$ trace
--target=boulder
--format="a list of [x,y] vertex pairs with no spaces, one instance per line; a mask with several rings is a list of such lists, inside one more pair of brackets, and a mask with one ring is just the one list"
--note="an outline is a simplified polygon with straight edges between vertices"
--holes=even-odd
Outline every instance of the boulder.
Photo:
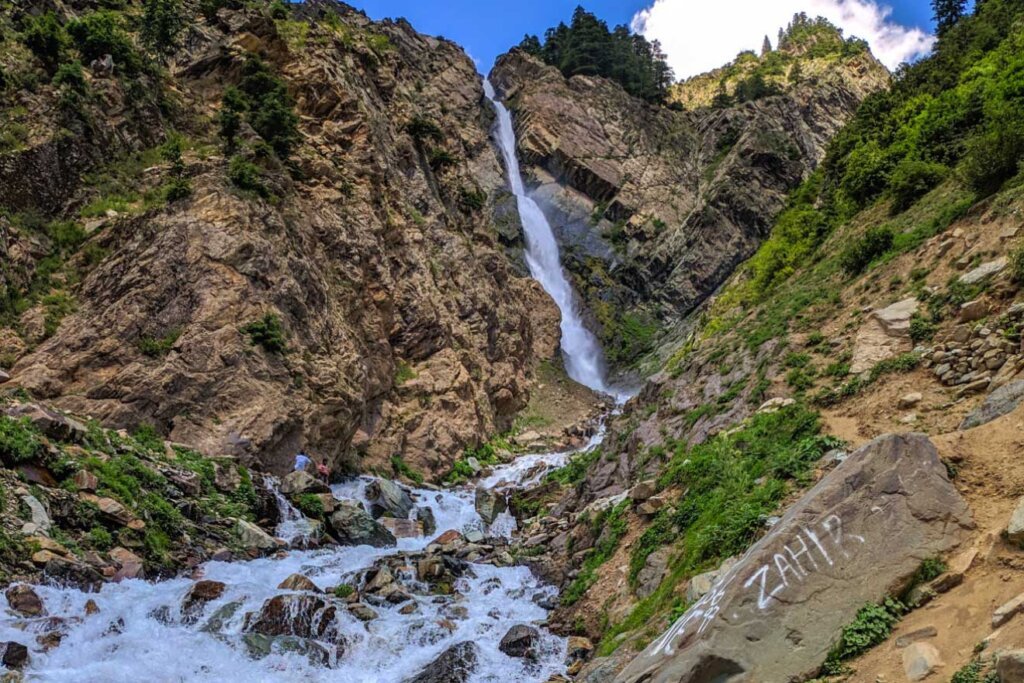
[[11,406],[3,410],[8,416],[17,419],[27,418],[39,431],[52,440],[80,443],[84,440],[88,433],[88,429],[80,422],[64,415],[32,403],[25,403]]
[[208,603],[222,597],[226,589],[225,583],[209,580],[203,580],[194,584],[184,596],[181,609],[184,623],[195,624],[199,619]]
[[375,547],[390,547],[397,544],[394,535],[368,515],[361,505],[352,501],[339,501],[337,510],[329,518],[330,525],[336,537],[344,545],[369,545]]
[[983,264],[959,277],[960,282],[964,284],[971,285],[976,284],[1000,272],[1006,268],[1008,260],[1005,256],[998,259]]
[[[98,478],[93,474],[87,470],[81,469],[73,476],[73,482],[78,490],[93,493],[95,492],[99,485]],[[194,475],[198,480],[198,475]]]
[[1018,380],[1004,385],[992,392],[985,400],[983,404],[967,416],[960,425],[960,430],[968,430],[988,423],[1015,410],[1024,400],[1024,380]]
[[1007,540],[1016,545],[1024,547],[1024,498],[1021,498],[1011,516],[1006,530]]
[[330,493],[330,488],[322,481],[311,474],[303,470],[298,470],[290,473],[283,478],[281,482],[280,489],[281,493],[290,496],[295,496],[310,493]]
[[916,298],[912,297],[893,304],[885,308],[875,310],[872,315],[881,325],[887,334],[893,337],[909,337],[910,323],[913,316],[919,309],[920,302]]
[[523,658],[535,656],[534,647],[540,637],[539,630],[531,626],[520,624],[512,627],[508,630],[499,643],[499,650],[510,657]]
[[697,575],[691,578],[687,590],[687,600],[690,602],[695,602],[703,597],[710,592],[718,578],[729,572],[732,568],[738,562],[738,558],[729,558],[722,563],[717,569]]
[[959,321],[965,323],[974,322],[987,316],[989,311],[987,302],[980,299],[967,302],[961,305],[959,313]]
[[507,509],[507,503],[505,497],[501,494],[491,489],[487,489],[483,487],[477,487],[475,494],[475,509],[485,524],[491,525],[498,516]]
[[24,584],[18,584],[8,588],[5,593],[10,609],[23,616],[30,617],[39,616],[44,614],[44,607],[41,599],[31,586]]
[[368,622],[377,619],[379,615],[373,609],[366,605],[361,603],[353,603],[348,606],[348,610],[354,617],[363,622]]
[[940,654],[936,648],[929,643],[921,642],[915,642],[902,651],[902,659],[905,673],[908,681],[922,681],[944,665],[943,664]]
[[437,532],[437,525],[435,517],[431,507],[426,506],[420,506],[416,508],[416,519],[422,523],[423,535],[430,536]]
[[273,653],[288,654],[297,654],[306,658],[314,667],[329,667],[331,660],[331,655],[328,649],[314,640],[287,635],[283,636],[269,636],[257,633],[248,633],[243,636],[242,641],[250,657],[254,659],[261,659]]
[[241,544],[244,548],[264,551],[276,549],[278,545],[277,541],[261,528],[255,524],[241,519],[235,519],[236,526],[235,529]]
[[958,544],[974,526],[969,510],[950,481],[934,447],[924,434],[902,434],[882,437],[859,448],[808,491],[713,587],[614,679],[623,683],[698,683],[734,677],[752,681],[806,680],[816,675],[840,631],[866,603],[875,602],[904,588],[924,559],[945,553]]
[[404,538],[416,538],[424,535],[420,522],[408,519],[397,519],[389,517],[382,517],[377,521],[397,539]]
[[663,547],[648,555],[644,566],[637,575],[637,582],[636,595],[642,599],[651,595],[661,583],[667,571],[672,551],[672,547]]
[[52,522],[46,510],[40,501],[31,494],[27,494],[21,496],[21,500],[29,508],[31,523],[34,524],[37,530],[46,533],[52,528]]
[[127,579],[139,579],[145,577],[144,566],[143,560],[136,554],[122,547],[117,547],[109,552],[111,558],[117,566],[117,570],[112,580],[118,582]]
[[898,409],[905,410],[916,407],[923,399],[923,395],[919,392],[913,392],[903,396],[898,400],[897,405]]
[[1001,653],[998,657],[996,669],[1000,683],[1024,683],[1024,650],[1019,649]]
[[293,593],[274,596],[266,601],[258,613],[251,613],[246,616],[244,631],[270,636],[292,635],[302,638],[325,640],[333,633],[336,608],[320,597],[302,593]]
[[442,653],[413,678],[407,680],[406,683],[465,683],[470,677],[476,668],[480,653],[479,646],[472,642],[466,641],[451,646]]
[[658,492],[656,481],[645,481],[637,484],[630,490],[629,495],[632,502],[637,503],[641,503],[651,498]]
[[307,577],[298,573],[294,573],[281,582],[278,586],[278,590],[303,591],[317,593],[321,592],[319,588]]
[[1005,603],[995,610],[991,619],[991,624],[993,628],[998,628],[1007,622],[1019,613],[1024,612],[1024,592],[1009,601]]
[[241,484],[241,476],[237,468],[234,463],[219,463],[214,463],[214,484],[217,489],[224,493],[232,493],[236,491]]
[[20,643],[11,641],[0,642],[0,662],[5,667],[12,670],[20,670],[29,662],[29,652],[27,647]]
[[406,491],[393,481],[382,479],[375,479],[366,487],[365,494],[367,498],[371,503],[371,512],[374,518],[378,518],[382,516],[388,516],[401,519],[407,519],[413,507],[413,501]]

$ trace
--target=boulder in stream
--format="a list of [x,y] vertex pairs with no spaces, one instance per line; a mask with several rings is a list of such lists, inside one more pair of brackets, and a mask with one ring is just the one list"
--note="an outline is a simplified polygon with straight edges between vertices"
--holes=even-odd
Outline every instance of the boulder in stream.
[[280,489],[281,493],[291,496],[313,493],[317,494],[330,493],[330,488],[321,480],[309,473],[303,470],[298,470],[290,473],[283,478],[281,482]]
[[365,495],[371,503],[371,512],[374,518],[385,516],[393,517],[399,519],[408,519],[414,504],[408,493],[395,482],[384,479],[376,479],[366,486]]
[[23,616],[33,617],[42,615],[44,611],[42,600],[31,586],[24,584],[18,584],[8,588],[5,593],[5,596],[11,609]]
[[360,504],[350,501],[339,501],[337,509],[329,518],[331,528],[339,541],[346,545],[368,545],[379,548],[396,546],[396,540],[394,535],[368,515]]
[[491,525],[499,515],[507,509],[506,497],[492,489],[488,489],[483,487],[477,487],[475,494],[475,509],[485,524]]
[[27,647],[23,644],[13,641],[0,642],[0,664],[9,669],[16,670],[22,669],[29,662],[29,652]]
[[408,679],[405,683],[465,683],[476,668],[480,653],[479,647],[471,641],[465,641],[451,646],[413,678]]
[[327,640],[333,629],[336,611],[336,607],[319,597],[307,594],[295,594],[276,595],[266,601],[259,612],[247,614],[244,631],[270,636],[295,636],[308,639]]
[[197,623],[208,603],[218,599],[224,594],[226,587],[225,583],[209,580],[201,580],[194,584],[185,595],[182,602],[181,611],[184,623],[192,624]]
[[539,630],[531,626],[520,624],[512,627],[508,630],[499,643],[499,650],[510,657],[523,658],[533,657],[535,654],[534,647],[540,637]]
[[785,516],[732,567],[715,582],[711,589],[613,680],[620,683],[702,683],[719,680],[782,681],[811,679],[821,666],[842,627],[851,622],[861,607],[902,591],[925,559],[945,553],[958,544],[973,526],[969,510],[950,480],[934,446],[924,434],[902,434],[881,437],[855,451],[785,512]]

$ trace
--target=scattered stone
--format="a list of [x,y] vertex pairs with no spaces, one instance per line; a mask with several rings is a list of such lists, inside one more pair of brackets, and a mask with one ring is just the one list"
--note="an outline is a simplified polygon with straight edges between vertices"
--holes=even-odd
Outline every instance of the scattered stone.
[[667,571],[672,551],[671,547],[662,547],[648,555],[644,565],[637,576],[637,583],[636,594],[639,598],[643,599],[651,595],[661,584]]
[[35,525],[36,529],[47,534],[52,527],[52,521],[44,507],[37,498],[27,493],[21,496],[21,500],[26,504],[30,511],[30,515],[31,523]]
[[97,604],[93,599],[90,599],[85,602],[84,609],[86,616],[91,616],[100,612],[100,610]]
[[939,652],[932,644],[921,642],[915,642],[904,649],[902,657],[905,674],[909,681],[919,681],[925,679],[943,665]]
[[465,537],[466,541],[470,543],[478,543],[482,542],[485,538],[483,532],[477,529],[471,529],[466,532]]
[[414,504],[408,493],[395,482],[384,479],[374,479],[366,488],[365,495],[371,503],[371,513],[375,519],[386,515],[392,517],[400,519],[408,519]]
[[338,508],[329,518],[330,525],[340,543],[347,545],[369,545],[373,547],[390,547],[395,546],[397,542],[393,534],[367,514],[361,505],[353,501],[339,501]]
[[489,525],[493,523],[498,516],[507,509],[507,503],[505,497],[501,494],[491,489],[487,489],[483,487],[477,487],[475,494],[475,509],[485,524]]
[[406,538],[416,538],[424,535],[422,528],[419,522],[415,520],[405,519],[397,519],[384,516],[377,521],[397,539]]
[[916,407],[923,399],[923,395],[919,392],[914,392],[902,396],[898,401],[897,407],[901,410],[907,410]]
[[991,383],[991,378],[984,377],[980,379],[971,381],[961,386],[956,392],[958,397],[976,394],[986,391]]
[[1019,613],[1024,611],[1024,592],[996,609],[992,616],[991,622],[992,628],[997,628],[1007,622]]
[[1020,547],[1024,547],[1024,498],[1021,498],[1011,516],[1006,532],[1008,541]]
[[30,617],[39,616],[44,614],[44,607],[41,599],[31,586],[24,584],[17,584],[7,589],[5,596],[11,609],[16,612],[24,616]]
[[479,647],[471,641],[466,641],[451,646],[440,655],[417,675],[406,683],[465,683],[476,668],[480,653]]
[[81,469],[74,475],[73,482],[78,490],[93,493],[95,492],[99,484],[98,478],[93,474],[85,469]]
[[959,281],[964,284],[971,285],[976,284],[992,276],[997,274],[1006,268],[1008,261],[1006,257],[1002,257],[997,260],[985,263],[959,277]]
[[281,582],[278,586],[278,590],[303,591],[318,593],[322,591],[307,577],[298,573],[294,573]]
[[767,414],[776,412],[781,409],[795,404],[796,403],[795,399],[789,398],[776,397],[765,401],[759,408],[757,412],[760,414]]
[[361,603],[354,603],[347,606],[349,611],[355,618],[356,618],[364,622],[368,622],[377,619],[379,615],[373,609],[366,605]]
[[143,560],[136,554],[122,547],[117,547],[109,552],[111,558],[119,567],[112,580],[116,583],[126,579],[139,579],[145,577],[144,566]]
[[630,490],[629,497],[635,503],[641,503],[656,495],[657,491],[656,482],[652,480],[638,483]]
[[12,641],[0,642],[0,662],[6,667],[10,669],[19,670],[25,667],[29,660],[29,655],[28,648],[24,645],[20,643]]
[[1024,683],[1024,650],[1019,649],[1000,653],[996,664],[996,669],[1000,683]]
[[255,524],[241,519],[235,519],[235,530],[241,544],[245,549],[253,549],[261,551],[273,550],[278,547],[277,541],[261,528]]
[[960,321],[966,323],[973,322],[982,319],[988,315],[988,306],[986,302],[979,299],[962,304],[960,308],[959,317]]
[[902,649],[907,647],[913,643],[935,637],[938,633],[937,629],[933,626],[929,626],[917,630],[897,638],[895,643],[897,648]]
[[194,584],[183,598],[181,610],[184,622],[188,624],[195,624],[203,612],[207,604],[222,597],[226,589],[226,585],[221,582],[209,580],[203,580]]
[[499,643],[499,650],[510,657],[523,658],[531,658],[535,656],[534,647],[540,636],[539,630],[531,626],[519,624],[512,627],[508,630]]
[[1005,385],[995,390],[987,397],[982,405],[966,417],[960,426],[960,430],[968,430],[988,423],[1015,410],[1024,400],[1024,380],[1018,380]]
[[451,529],[446,531],[432,541],[432,545],[437,545],[444,546],[464,540],[463,535],[457,530]]
[[308,472],[304,470],[298,470],[290,473],[283,478],[280,485],[280,492],[289,496],[294,496],[311,493],[330,493],[330,489],[324,482]]
[[879,322],[887,334],[892,337],[905,337],[909,336],[911,318],[918,311],[920,303],[915,296],[893,304],[885,308],[873,311],[873,318]]

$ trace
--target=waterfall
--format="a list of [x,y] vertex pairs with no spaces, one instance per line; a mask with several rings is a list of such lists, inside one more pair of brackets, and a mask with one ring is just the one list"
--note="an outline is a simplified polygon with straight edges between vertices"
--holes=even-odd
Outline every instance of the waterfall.
[[617,394],[606,384],[603,352],[594,334],[583,324],[576,295],[561,264],[558,245],[550,224],[537,203],[526,194],[517,157],[515,135],[510,113],[504,105],[497,100],[493,86],[485,79],[484,84],[485,93],[494,105],[498,119],[497,140],[505,161],[511,187],[516,198],[526,241],[526,260],[531,274],[554,300],[561,313],[561,346],[567,374],[574,380],[596,391],[607,394]]
[[280,538],[294,545],[300,545],[311,537],[313,533],[313,527],[308,519],[293,505],[289,499],[280,492],[278,479],[267,475],[264,479],[264,485],[274,496],[281,517],[274,533]]

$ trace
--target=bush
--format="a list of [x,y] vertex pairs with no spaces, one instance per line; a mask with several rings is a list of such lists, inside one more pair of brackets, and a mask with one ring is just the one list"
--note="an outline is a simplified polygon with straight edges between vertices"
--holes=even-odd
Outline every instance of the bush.
[[53,85],[60,87],[66,85],[71,89],[77,92],[84,92],[87,86],[81,63],[77,61],[65,63],[58,68],[52,80]]
[[179,338],[181,334],[180,328],[174,328],[161,337],[144,336],[139,340],[138,345],[139,350],[145,355],[154,358],[160,357],[169,353]]
[[237,136],[241,128],[242,114],[247,110],[247,104],[243,95],[237,88],[229,87],[224,92],[221,109],[218,115],[219,133],[224,140],[226,149],[229,153],[234,150]]
[[846,171],[841,182],[842,187],[845,191],[858,205],[862,206],[878,196],[886,189],[891,168],[891,161],[885,152],[876,141],[872,141],[853,150],[846,160]]
[[315,494],[310,493],[297,496],[294,501],[297,508],[306,516],[315,519],[321,519],[324,515],[324,510],[323,501]]
[[919,314],[914,314],[911,319],[909,332],[911,339],[915,344],[929,341],[933,338],[936,331],[936,325],[932,323]]
[[903,212],[940,183],[948,173],[948,169],[941,164],[912,160],[904,160],[894,170],[890,179],[890,193],[893,199],[892,210],[893,214]]
[[857,275],[863,272],[871,262],[888,252],[892,248],[895,235],[891,227],[871,227],[864,235],[858,238],[849,246],[843,252],[840,256],[840,266],[851,275]]
[[300,139],[298,128],[298,117],[293,110],[293,101],[282,80],[272,73],[266,63],[257,56],[249,56],[243,65],[239,89],[247,97],[248,120],[253,129],[272,147],[280,159],[287,159],[293,147]]
[[453,154],[444,149],[436,148],[431,150],[428,156],[428,161],[430,166],[434,171],[439,173],[456,164],[457,160]]
[[177,46],[178,38],[185,26],[185,19],[182,9],[180,0],[144,0],[141,28],[141,36],[144,43],[154,52],[161,55],[169,54]]
[[966,154],[961,167],[966,182],[978,193],[986,196],[998,191],[1007,180],[1015,176],[1020,170],[1020,165],[1024,155],[1024,116],[1011,117],[1011,113],[1007,112],[1007,119],[995,119],[984,132],[968,140]]
[[418,142],[430,139],[439,142],[444,138],[441,130],[435,123],[420,115],[416,115],[405,126],[406,132]]
[[400,455],[393,455],[391,458],[391,463],[393,474],[397,476],[403,476],[412,481],[418,485],[422,485],[424,481],[423,475],[408,465]]
[[228,177],[232,184],[242,190],[252,192],[266,199],[270,197],[270,193],[263,181],[263,175],[260,168],[242,156],[233,156],[229,162]]
[[241,328],[242,332],[248,335],[252,344],[260,346],[270,353],[283,353],[287,351],[286,340],[279,316],[273,313],[267,313],[260,319],[247,324]]
[[99,551],[106,551],[112,548],[114,544],[114,540],[109,531],[102,527],[94,527],[87,533],[87,541],[91,547]]
[[23,33],[23,40],[25,44],[45,66],[48,71],[53,71],[61,61],[68,44],[68,36],[55,14],[51,11],[37,17],[28,17],[25,22]]
[[123,28],[121,18],[117,13],[107,10],[100,10],[68,23],[68,32],[74,40],[83,58],[90,62],[110,54],[116,65],[122,67],[129,73],[136,73],[141,67],[141,62],[129,35]]
[[351,596],[355,592],[355,588],[349,584],[340,584],[333,589],[334,596],[340,599],[345,599]]
[[1013,281],[1019,285],[1024,285],[1024,242],[1015,248],[1010,255],[1010,275]]
[[0,415],[0,459],[6,467],[10,467],[33,460],[41,454],[42,448],[42,441],[38,432],[27,419],[16,420],[4,415]]
[[833,647],[823,668],[823,673],[830,675],[840,674],[843,669],[841,662],[859,655],[888,638],[892,631],[893,627],[907,609],[899,601],[888,598],[881,604],[868,604],[857,613],[854,622],[843,628],[839,640]]

